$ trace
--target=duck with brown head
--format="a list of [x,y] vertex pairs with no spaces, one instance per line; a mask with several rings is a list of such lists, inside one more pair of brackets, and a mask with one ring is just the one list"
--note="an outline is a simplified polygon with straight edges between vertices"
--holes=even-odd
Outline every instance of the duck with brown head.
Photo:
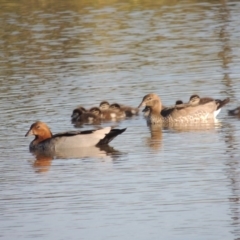
[[66,132],[53,135],[50,129],[45,122],[38,121],[33,123],[28,131],[25,136],[34,135],[35,139],[31,142],[29,147],[30,151],[38,150],[47,151],[53,151],[64,148],[70,149],[73,148],[87,147],[103,145],[108,144],[112,140],[118,135],[124,132],[127,129],[114,129],[111,127],[106,127],[98,130],[76,131]]
[[176,105],[175,107],[169,108],[166,112],[165,110],[163,114],[161,100],[157,94],[152,93],[145,96],[144,97],[139,107],[145,106],[149,107],[150,111],[149,115],[147,119],[147,120],[149,124],[166,123],[188,123],[205,121],[210,120],[214,120],[214,113],[217,109],[219,105],[217,102],[213,101],[207,102],[203,104],[194,105],[188,104]]

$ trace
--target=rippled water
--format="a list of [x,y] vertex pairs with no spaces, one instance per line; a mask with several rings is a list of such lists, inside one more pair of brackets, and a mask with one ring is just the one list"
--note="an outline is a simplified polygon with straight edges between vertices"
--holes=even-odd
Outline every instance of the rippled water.
[[[240,235],[239,185],[239,168],[240,124],[239,119],[227,116],[227,110],[240,105],[240,70],[239,66],[240,54],[240,3],[236,1],[142,1],[31,1],[22,0],[18,1],[0,1],[0,83],[1,113],[0,140],[1,151],[0,162],[0,239],[182,239],[238,239]],[[31,124],[37,120],[45,121],[54,133],[73,129],[70,119],[72,110],[79,104],[88,107],[98,105],[102,99],[138,106],[144,95],[153,91],[160,95],[165,105],[172,105],[178,98],[187,101],[191,94],[221,98],[230,97],[231,101],[219,114],[219,124],[206,127],[149,129],[142,115],[119,122],[102,124],[128,128],[126,132],[116,138],[108,149],[93,149],[73,152],[71,156],[59,155],[53,159],[46,156],[41,160],[29,153],[28,148],[31,138],[24,137]],[[84,130],[97,126],[83,126]]]

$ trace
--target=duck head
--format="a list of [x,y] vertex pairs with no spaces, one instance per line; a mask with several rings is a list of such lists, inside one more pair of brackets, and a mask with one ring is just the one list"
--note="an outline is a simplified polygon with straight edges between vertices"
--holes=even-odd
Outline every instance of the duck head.
[[101,112],[102,113],[100,109],[101,108],[95,107],[92,108],[88,111],[90,112],[97,116],[101,116]]
[[161,108],[162,106],[160,97],[156,94],[154,93],[150,93],[152,94],[148,94],[144,96],[142,101],[140,105],[139,104],[138,108],[142,107],[146,107],[146,106],[150,108],[150,109],[155,107],[156,105],[160,105]]
[[79,107],[75,109],[74,109],[71,116],[71,120],[73,121],[77,121],[77,120],[79,117],[80,116],[85,112],[86,112],[86,109],[83,107]]
[[120,112],[121,110],[121,108],[119,104],[115,103],[113,104],[111,104],[109,108],[111,110],[115,111],[116,112]]
[[189,104],[192,105],[194,105],[199,104],[200,100],[200,99],[199,95],[192,95],[189,100]]
[[100,110],[105,110],[109,109],[110,105],[107,101],[102,101],[99,105]]
[[183,101],[181,100],[177,100],[175,103],[175,105],[179,105],[183,104]]
[[52,137],[52,134],[48,126],[44,122],[38,121],[34,123],[33,123],[28,131],[25,136],[25,137],[27,136],[34,135],[36,140],[37,138],[39,143],[40,142],[44,140]]

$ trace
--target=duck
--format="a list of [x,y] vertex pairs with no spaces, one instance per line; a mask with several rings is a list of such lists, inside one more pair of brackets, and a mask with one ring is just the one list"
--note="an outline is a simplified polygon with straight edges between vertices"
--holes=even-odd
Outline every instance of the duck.
[[72,114],[71,117],[71,122],[74,124],[81,124],[79,125],[86,123],[90,124],[99,123],[101,119],[95,114],[89,111],[81,109],[83,108],[81,106],[80,108],[74,109]]
[[235,116],[240,117],[240,107],[237,107],[237,108],[230,110],[228,110],[228,115],[231,116]]
[[89,110],[89,111],[94,114],[94,115],[102,120],[111,121],[111,120],[115,120],[116,118],[116,113],[114,111],[106,110],[101,110],[101,109],[97,107],[94,107]]
[[215,99],[210,97],[206,97],[200,98],[200,96],[196,94],[190,96],[188,104],[193,105],[191,106],[195,106],[201,104],[205,104],[210,102],[215,101],[217,105],[217,109],[216,109],[213,114],[215,119],[216,117],[220,112],[222,107],[228,103],[229,103],[230,99],[229,98],[223,99],[225,100]]
[[110,105],[109,109],[111,112],[112,110],[114,114],[115,112],[115,118],[118,119],[122,119],[126,117],[126,114],[124,110],[123,111],[121,107],[118,103],[114,103]]
[[71,116],[71,120],[72,122],[76,122],[79,117],[85,112],[87,112],[87,111],[84,107],[80,106],[78,108],[74,109]]
[[56,151],[60,149],[66,149],[86,147],[90,147],[97,146],[106,145],[110,142],[116,137],[124,132],[127,128],[121,129],[115,129],[111,127],[107,127],[100,129],[95,130],[77,131],[72,131],[61,133],[55,134],[53,135],[50,129],[46,123],[39,121],[37,121],[31,125],[30,128],[25,135],[25,137],[32,135],[35,136],[34,140],[30,143],[29,148],[30,151],[40,150],[41,151]]
[[109,102],[105,101],[102,101],[99,105],[99,109],[102,110],[108,110],[110,106]]
[[110,110],[108,109],[117,110],[115,109],[114,109],[116,106],[113,105],[117,104],[117,107],[119,110],[119,106],[121,110],[125,112],[126,117],[131,117],[135,115],[138,115],[139,111],[139,109],[137,108],[132,107],[122,104],[121,104],[115,103],[110,105],[110,103],[106,101],[102,101],[99,105],[100,110]]
[[134,115],[138,115],[139,111],[139,109],[137,108],[132,107],[125,105],[119,104],[119,105],[121,109],[121,110],[125,112],[126,117],[133,117]]
[[[163,111],[162,103],[160,98],[156,93],[152,93],[144,96],[138,108],[145,106],[149,107],[150,111],[149,116],[148,114],[147,120],[148,124],[171,123],[185,123],[200,122],[205,121],[210,119],[214,119],[214,111],[216,111],[221,104],[215,100],[209,101],[205,103],[196,105],[187,104],[175,105],[175,107],[171,107]],[[230,101],[225,99],[222,102]]]

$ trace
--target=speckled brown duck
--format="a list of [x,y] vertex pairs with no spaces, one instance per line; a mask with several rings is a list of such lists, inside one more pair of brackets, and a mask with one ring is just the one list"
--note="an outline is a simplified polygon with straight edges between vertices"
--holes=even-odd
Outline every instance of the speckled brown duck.
[[222,107],[228,103],[229,103],[230,99],[229,98],[223,99],[225,100],[215,99],[210,97],[206,97],[200,98],[200,96],[196,94],[191,96],[190,97],[189,101],[188,103],[193,106],[204,104],[214,101],[215,101],[217,105],[217,109],[215,110],[213,114],[215,118],[216,118],[216,117],[220,112]]
[[160,98],[156,93],[152,93],[143,97],[143,99],[139,107],[145,106],[149,107],[150,111],[148,118],[147,116],[147,121],[149,124],[168,123],[185,123],[200,122],[208,120],[211,118],[214,120],[214,113],[221,104],[215,100],[205,102],[207,103],[198,104],[194,105],[188,104],[175,105],[175,107],[170,107],[167,111],[163,111],[162,103]]

